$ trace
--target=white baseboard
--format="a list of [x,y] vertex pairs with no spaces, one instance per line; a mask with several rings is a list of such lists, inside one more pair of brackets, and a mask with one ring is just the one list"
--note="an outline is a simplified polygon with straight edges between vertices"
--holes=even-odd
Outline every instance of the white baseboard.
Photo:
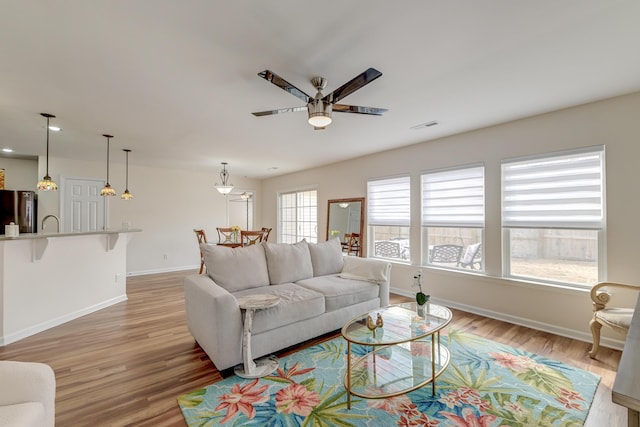
[[75,319],[113,305],[128,300],[127,295],[124,294],[119,296],[102,302],[65,315],[30,327],[9,335],[0,336],[0,346],[4,346],[52,328]]
[[138,276],[154,274],[167,273],[183,271],[190,270],[199,270],[200,264],[196,265],[167,268],[162,269],[144,270],[132,272],[127,272],[127,276]]
[[[444,299],[432,298],[432,302],[459,310],[510,323],[522,326],[589,343],[593,342],[591,333],[579,330],[575,330],[516,316],[506,314],[460,303]],[[622,351],[624,345],[624,341],[609,338],[605,337],[601,337],[600,346]],[[404,290],[392,288],[390,291],[396,294],[412,298],[415,295]]]

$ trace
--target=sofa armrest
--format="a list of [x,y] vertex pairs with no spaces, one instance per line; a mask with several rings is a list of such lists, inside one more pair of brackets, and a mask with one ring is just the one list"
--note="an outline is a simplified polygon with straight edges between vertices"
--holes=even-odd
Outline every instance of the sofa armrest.
[[379,298],[380,296],[380,303],[382,307],[389,305],[390,272],[392,263],[376,259],[344,256],[344,266],[342,271],[339,275],[344,278],[350,278],[360,280],[364,280],[377,283],[380,287]]
[[226,290],[215,283],[209,276],[196,274],[185,277],[184,282],[185,305],[188,327],[194,338],[212,360],[218,370],[226,369],[239,363],[242,359],[242,339],[243,323],[241,311],[235,297]]
[[45,416],[46,426],[54,426],[55,416],[55,403],[56,381],[54,371],[49,365],[42,363],[14,361],[0,361],[0,406],[4,406],[30,402],[38,402],[42,404],[45,411]]

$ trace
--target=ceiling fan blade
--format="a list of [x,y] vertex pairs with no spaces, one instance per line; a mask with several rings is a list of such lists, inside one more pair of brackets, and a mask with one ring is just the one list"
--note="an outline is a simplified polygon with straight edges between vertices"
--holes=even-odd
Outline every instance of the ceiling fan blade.
[[337,104],[333,104],[333,112],[353,113],[373,115],[382,115],[389,110],[388,109],[371,107],[355,106],[351,105]]
[[277,86],[300,99],[306,103],[309,103],[313,98],[282,78],[276,74],[269,70],[265,70],[257,74],[261,77]]
[[299,107],[292,107],[279,109],[275,110],[271,110],[259,112],[253,112],[252,114],[255,116],[259,116],[274,115],[295,112],[307,111],[307,107],[305,106],[301,106]]
[[370,68],[362,73],[324,97],[323,100],[332,103],[337,102],[369,83],[383,75],[381,72],[373,68]]

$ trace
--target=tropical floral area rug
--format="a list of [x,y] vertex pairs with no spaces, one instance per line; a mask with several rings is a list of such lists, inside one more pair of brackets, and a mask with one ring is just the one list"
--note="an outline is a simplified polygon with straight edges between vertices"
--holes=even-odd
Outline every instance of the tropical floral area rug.
[[[347,347],[343,337],[338,337],[279,359],[279,369],[270,376],[254,380],[231,377],[177,398],[188,427],[221,425],[236,426],[272,426],[283,427],[300,426],[353,427],[358,426],[443,427],[562,426],[560,427],[583,426],[600,378],[587,371],[469,334],[453,330],[441,340],[451,351],[451,363],[437,380],[435,397],[430,384],[405,395],[383,399],[364,399],[352,396],[351,409],[347,409],[346,393],[343,381],[346,369]],[[370,350],[352,344],[352,358]],[[430,355],[430,348],[417,346]]]

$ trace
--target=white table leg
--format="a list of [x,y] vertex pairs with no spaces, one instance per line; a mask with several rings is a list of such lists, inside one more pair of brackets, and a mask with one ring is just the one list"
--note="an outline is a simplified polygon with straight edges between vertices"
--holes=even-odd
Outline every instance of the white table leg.
[[252,358],[251,347],[251,331],[254,313],[255,309],[246,309],[245,313],[243,333],[243,339],[242,343],[243,347],[243,367],[236,367],[234,371],[236,375],[245,378],[257,378],[265,376],[273,372],[278,368],[278,360],[264,359],[254,362]]

